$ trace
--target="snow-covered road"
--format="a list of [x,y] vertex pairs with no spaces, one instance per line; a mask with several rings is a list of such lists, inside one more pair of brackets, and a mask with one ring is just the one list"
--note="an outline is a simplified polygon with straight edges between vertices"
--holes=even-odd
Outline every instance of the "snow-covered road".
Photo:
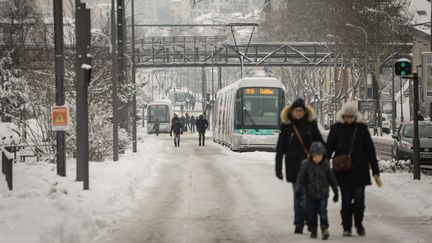
[[[144,198],[139,199],[130,216],[109,227],[104,242],[158,242],[188,243],[219,242],[316,242],[307,235],[293,235],[292,189],[290,184],[277,180],[274,175],[274,153],[234,153],[208,140],[206,147],[198,147],[196,138],[189,134],[182,137],[181,148],[174,148],[171,139],[166,134],[156,138],[148,138],[147,142],[154,139],[160,144],[168,147],[158,160],[161,164],[157,181]],[[365,224],[368,234],[367,238],[354,237],[348,242],[426,242],[432,242],[432,202],[421,202],[422,189],[430,190],[431,181],[427,180],[418,185],[400,185],[404,178],[397,177],[393,174],[383,175],[383,182],[389,185],[380,190],[370,186],[367,191],[367,210]],[[332,242],[347,242],[347,239],[341,237],[339,205],[329,202],[330,233]],[[404,194],[413,188],[419,188],[418,199]],[[409,210],[412,206],[415,210]]]

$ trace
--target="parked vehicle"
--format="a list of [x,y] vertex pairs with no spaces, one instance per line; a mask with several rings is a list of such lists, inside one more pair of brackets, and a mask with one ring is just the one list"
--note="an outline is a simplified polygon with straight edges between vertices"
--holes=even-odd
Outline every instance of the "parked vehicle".
[[[412,160],[413,152],[413,141],[414,129],[413,122],[406,123],[402,123],[399,127],[397,133],[393,135],[394,141],[392,148],[392,157],[397,160]],[[432,122],[419,122],[420,153],[420,163],[423,165],[427,165],[432,166]]]

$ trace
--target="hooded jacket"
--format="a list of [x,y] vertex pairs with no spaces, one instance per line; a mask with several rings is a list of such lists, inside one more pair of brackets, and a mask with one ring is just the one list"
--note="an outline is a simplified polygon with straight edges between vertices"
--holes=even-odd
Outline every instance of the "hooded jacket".
[[321,154],[324,156],[322,161],[318,164],[313,161],[311,157],[307,159],[302,162],[300,170],[298,174],[295,191],[297,192],[302,191],[304,187],[306,191],[306,197],[310,199],[320,199],[327,198],[329,194],[329,186],[331,186],[334,194],[338,194],[337,183],[335,176],[330,166],[330,162],[325,158],[326,150],[325,146],[320,142],[314,142],[311,146],[310,150],[311,156],[314,154]]
[[[330,157],[339,155],[348,154],[354,136],[354,132],[357,126],[357,133],[353,144],[353,148],[351,156],[352,162],[352,168],[347,171],[339,172],[335,173],[339,185],[349,187],[360,187],[368,185],[371,185],[370,172],[371,167],[373,175],[379,175],[379,167],[377,159],[375,147],[368,129],[367,125],[361,122],[362,118],[361,114],[353,104],[345,104],[336,116],[337,122],[333,125],[331,127],[327,140],[327,153]],[[353,124],[346,124],[342,117],[345,115],[355,116],[356,120]]]
[[305,105],[306,110],[304,118],[300,120],[293,119],[291,115],[292,110],[291,106],[287,106],[282,110],[280,115],[281,123],[280,129],[281,131],[278,138],[276,150],[276,164],[275,169],[277,174],[282,174],[282,161],[285,156],[285,169],[286,181],[294,183],[297,181],[297,175],[299,171],[301,163],[307,156],[304,150],[303,146],[293,130],[293,126],[295,125],[301,136],[306,148],[309,148],[313,141],[317,141],[324,142],[318,128],[316,121],[315,112],[311,106]]

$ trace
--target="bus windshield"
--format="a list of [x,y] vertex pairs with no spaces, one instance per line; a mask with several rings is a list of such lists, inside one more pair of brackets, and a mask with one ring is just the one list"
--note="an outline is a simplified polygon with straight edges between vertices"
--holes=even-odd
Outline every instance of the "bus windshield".
[[283,98],[280,97],[282,93],[280,89],[268,88],[245,88],[240,91],[242,95],[241,107],[237,107],[242,109],[241,116],[241,126],[242,128],[246,128],[257,129],[264,128],[275,129],[279,127],[279,113],[281,109],[281,105],[283,104]]
[[161,123],[163,123],[169,121],[169,117],[168,107],[164,105],[151,105],[153,106],[149,106],[149,115],[148,122],[154,122],[154,121],[157,117]]

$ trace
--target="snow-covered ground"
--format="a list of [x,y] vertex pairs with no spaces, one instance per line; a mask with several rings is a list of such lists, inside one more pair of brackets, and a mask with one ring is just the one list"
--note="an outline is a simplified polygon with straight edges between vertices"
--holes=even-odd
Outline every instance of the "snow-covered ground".
[[[144,204],[150,203],[159,191],[167,181],[162,181],[166,168],[170,167],[172,182],[189,178],[186,182],[196,186],[205,191],[209,186],[204,183],[214,183],[222,179],[206,179],[206,175],[198,176],[202,172],[211,173],[209,168],[217,169],[234,187],[238,184],[250,189],[254,193],[258,193],[258,197],[252,200],[265,201],[259,195],[275,188],[266,188],[278,181],[273,177],[274,153],[261,152],[245,153],[235,153],[212,143],[208,138],[208,147],[202,148],[197,147],[194,135],[185,135],[181,150],[175,151],[167,135],[145,137],[143,142],[139,143],[138,153],[134,154],[129,151],[117,162],[91,163],[90,191],[82,191],[82,183],[75,182],[75,168],[73,159],[68,161],[68,175],[65,179],[57,176],[55,165],[41,162],[28,164],[18,163],[14,165],[14,191],[8,191],[4,182],[0,183],[0,243],[37,243],[64,242],[68,243],[93,242],[102,242],[110,239],[114,229],[121,228],[131,218],[139,218],[142,211],[144,217],[147,213],[141,210]],[[393,231],[400,230],[394,234],[406,238],[397,242],[411,242],[418,236],[406,228],[403,224],[422,223],[432,230],[432,195],[430,191],[432,180],[431,176],[423,176],[422,181],[414,181],[409,173],[384,173],[382,179],[384,184],[383,188],[369,187],[367,195],[368,200],[366,220],[370,228],[373,226],[387,230],[392,220],[399,220]],[[190,196],[203,200],[209,192],[201,192],[196,187],[196,191],[184,191],[192,194],[175,193],[184,200]],[[175,194],[170,196],[162,194],[157,196],[164,204],[176,201]],[[275,214],[264,207],[259,209],[262,214],[278,215],[290,218],[286,213]],[[337,222],[337,205],[332,205],[332,220]],[[378,233],[386,238],[389,234],[376,229],[370,229],[372,235]],[[205,200],[195,204],[207,213]],[[284,235],[291,237],[291,232],[281,232],[277,239],[283,239]],[[216,209],[211,213],[216,213],[225,208],[212,204]],[[280,229],[292,231],[289,224]],[[420,239],[427,236],[422,227]],[[153,210],[156,216],[159,212],[157,208],[165,208],[162,205]],[[334,230],[336,238],[338,225],[334,225]],[[220,211],[220,217],[225,217],[224,211]],[[291,205],[286,205],[286,210],[290,210]],[[265,220],[272,219],[277,216],[272,216]],[[158,229],[159,221],[154,227]],[[194,224],[194,220],[186,222]],[[279,198],[278,193],[273,196]]]
[[119,162],[108,161],[103,163],[90,163],[90,191],[82,191],[82,183],[75,182],[75,160],[69,160],[67,164],[67,177],[63,178],[56,176],[56,165],[42,162],[29,164],[19,163],[14,164],[14,191],[8,191],[2,175],[0,186],[0,243],[36,243],[63,242],[78,243],[97,242],[99,237],[103,236],[105,227],[114,224],[120,219],[128,216],[136,201],[145,196],[146,187],[152,184],[157,175],[158,161],[165,148],[160,143],[158,139],[152,137],[146,139],[145,143],[139,144],[139,153],[133,154],[130,150],[120,158]]

